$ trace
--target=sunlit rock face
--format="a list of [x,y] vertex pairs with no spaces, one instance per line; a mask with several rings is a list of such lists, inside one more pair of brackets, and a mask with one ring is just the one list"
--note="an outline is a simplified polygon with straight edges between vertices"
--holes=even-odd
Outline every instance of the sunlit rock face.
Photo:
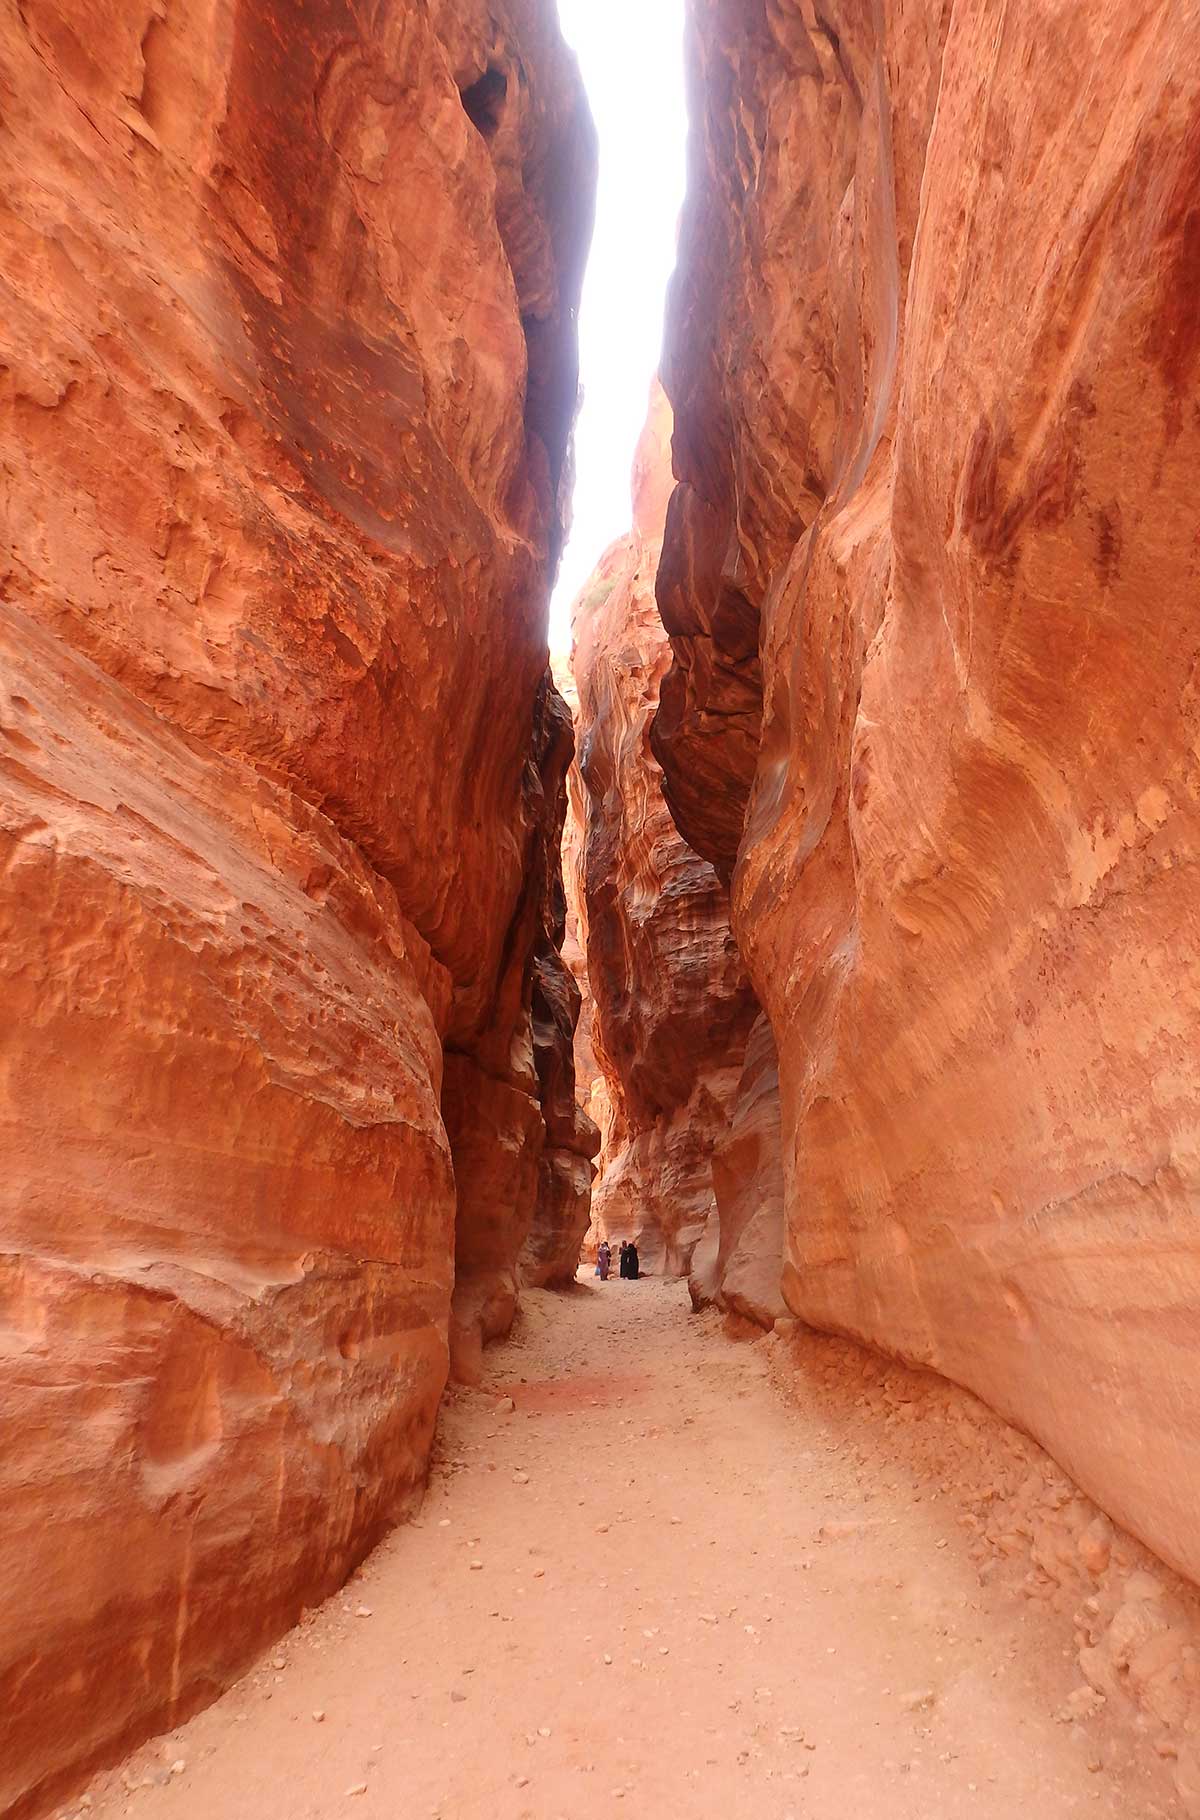
[[546,877],[567,753],[562,713],[545,683],[545,602],[576,383],[573,318],[590,210],[592,131],[548,2],[277,9],[255,0],[167,8],[125,0],[29,0],[3,23],[0,429],[6,529],[0,607],[0,1125],[4,1154],[0,1255],[0,1810],[18,1812],[136,1736],[177,1719],[233,1677],[257,1646],[336,1585],[419,1487],[446,1365],[461,1158],[460,1256],[488,1251],[471,1165],[486,1144],[501,1149],[507,1273],[536,1225],[544,1166],[565,1148],[549,1026],[570,1021],[549,977]]
[[[812,1323],[858,1336],[962,1380],[1036,1435],[1098,1500],[1178,1567],[1200,1575],[1200,1440],[1189,1410],[1200,1265],[1196,1242],[1200,983],[1195,667],[1200,635],[1196,525],[1200,52],[1193,10],[1107,1],[868,9],[836,3],[821,16],[691,0],[692,180],[666,362],[680,484],[669,517],[659,596],[677,641],[656,740],[680,826],[707,853],[735,864],[733,924],[779,1045],[790,1306]],[[752,712],[716,716],[744,640],[742,600],[761,618],[763,735],[752,763]]]
[[711,1152],[738,1081],[742,1048],[757,1010],[729,929],[727,892],[711,865],[688,847],[670,821],[648,736],[670,650],[653,599],[669,479],[670,409],[658,388],[634,466],[634,529],[607,552],[575,605],[573,661],[578,692],[578,761],[585,794],[582,853],[587,969],[593,1000],[592,1045],[605,1078],[611,1105],[593,1200],[595,1231],[614,1237],[637,1236],[644,1267],[684,1273],[713,1206]]

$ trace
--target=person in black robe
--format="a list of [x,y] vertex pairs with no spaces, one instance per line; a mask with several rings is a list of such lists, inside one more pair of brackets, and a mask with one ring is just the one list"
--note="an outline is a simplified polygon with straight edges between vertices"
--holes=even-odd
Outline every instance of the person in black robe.
[[632,1280],[637,1280],[639,1276],[639,1257],[635,1242],[630,1242],[626,1255],[625,1264],[627,1277]]
[[623,1279],[628,1278],[628,1256],[630,1248],[628,1242],[622,1241],[620,1246],[619,1261],[619,1276]]

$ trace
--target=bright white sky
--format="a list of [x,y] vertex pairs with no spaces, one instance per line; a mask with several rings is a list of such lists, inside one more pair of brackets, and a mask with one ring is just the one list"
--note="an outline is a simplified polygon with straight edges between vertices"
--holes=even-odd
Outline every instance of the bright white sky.
[[556,652],[569,649],[569,607],[607,545],[631,526],[630,471],[636,443],[646,415],[649,385],[659,365],[666,285],[675,260],[676,229],[683,199],[686,122],[682,62],[683,0],[558,0],[562,29],[578,56],[600,138],[599,184],[595,235],[583,293],[580,328],[583,404],[576,432],[577,472],[573,526],[551,607],[550,644]]

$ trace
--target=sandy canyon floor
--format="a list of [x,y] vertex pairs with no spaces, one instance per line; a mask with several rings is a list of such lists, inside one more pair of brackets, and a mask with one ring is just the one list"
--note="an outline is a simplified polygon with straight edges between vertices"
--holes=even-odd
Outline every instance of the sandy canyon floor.
[[1145,1820],[1174,1811],[1163,1770],[1125,1719],[1063,1723],[1062,1704],[1079,1684],[1068,1617],[1022,1595],[1014,1575],[984,1576],[970,1557],[955,1485],[934,1483],[940,1405],[916,1377],[906,1423],[891,1422],[854,1379],[864,1355],[814,1338],[734,1344],[715,1315],[692,1316],[682,1284],[586,1280],[568,1295],[530,1294],[514,1339],[489,1354],[489,1389],[449,1398],[423,1513],[374,1554],[348,1588],[269,1652],[250,1675],[186,1727],[150,1744],[60,1812],[157,1820],[560,1820],[598,1815],[755,1816],[767,1820],[1043,1820],[1082,1813]]

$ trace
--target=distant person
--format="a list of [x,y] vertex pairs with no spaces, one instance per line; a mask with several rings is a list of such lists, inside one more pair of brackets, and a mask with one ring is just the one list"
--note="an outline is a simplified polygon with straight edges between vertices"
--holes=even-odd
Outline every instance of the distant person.
[[637,1280],[639,1276],[639,1255],[635,1243],[630,1242],[626,1251],[626,1264],[625,1273],[630,1280]]
[[628,1278],[628,1256],[630,1248],[628,1242],[622,1241],[620,1246],[619,1261],[619,1276],[623,1279]]
[[602,1281],[607,1281],[611,1266],[611,1250],[607,1240],[602,1240],[598,1250],[597,1273]]

